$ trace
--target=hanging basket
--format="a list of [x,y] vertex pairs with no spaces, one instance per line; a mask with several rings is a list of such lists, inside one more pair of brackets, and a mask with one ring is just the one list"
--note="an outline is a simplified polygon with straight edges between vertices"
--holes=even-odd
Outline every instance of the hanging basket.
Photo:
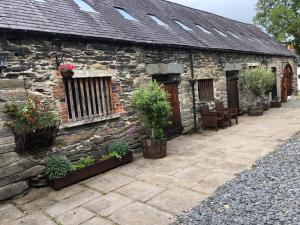
[[39,127],[33,130],[26,131],[22,132],[14,132],[15,141],[16,145],[16,151],[20,153],[36,154],[37,153],[44,151],[49,150],[49,148],[53,146],[59,129],[60,122],[58,121],[53,123],[52,123],[47,126]]
[[74,76],[74,72],[70,70],[66,70],[68,71],[61,71],[60,73],[62,77],[62,78],[66,79],[70,79]]

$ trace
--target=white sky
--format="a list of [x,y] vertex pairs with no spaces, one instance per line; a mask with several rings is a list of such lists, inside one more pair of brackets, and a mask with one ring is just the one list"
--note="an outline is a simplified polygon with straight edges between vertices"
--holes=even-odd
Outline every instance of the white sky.
[[257,1],[258,0],[167,0],[173,2],[174,2],[194,8],[214,13],[228,18],[248,23],[253,23],[252,20],[255,15],[255,5]]

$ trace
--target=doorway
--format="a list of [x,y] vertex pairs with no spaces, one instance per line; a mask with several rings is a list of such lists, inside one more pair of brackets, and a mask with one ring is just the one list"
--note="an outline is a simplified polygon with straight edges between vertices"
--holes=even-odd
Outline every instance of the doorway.
[[287,102],[288,98],[288,96],[291,96],[292,94],[293,89],[292,88],[292,82],[293,74],[292,67],[289,65],[287,65],[284,70],[284,74],[282,79],[281,96],[281,101],[283,102]]
[[170,124],[168,124],[165,128],[165,133],[168,138],[172,138],[177,136],[181,134],[182,130],[182,125],[180,108],[179,95],[178,87],[180,80],[180,74],[169,74],[167,75],[155,75],[153,76],[153,80],[157,81],[158,83],[163,84],[163,86],[165,90],[169,95],[169,102],[170,100],[172,114],[170,118]]
[[227,71],[226,74],[227,87],[227,91],[228,107],[231,108],[235,108],[239,109],[239,100],[238,83],[238,79],[239,71]]

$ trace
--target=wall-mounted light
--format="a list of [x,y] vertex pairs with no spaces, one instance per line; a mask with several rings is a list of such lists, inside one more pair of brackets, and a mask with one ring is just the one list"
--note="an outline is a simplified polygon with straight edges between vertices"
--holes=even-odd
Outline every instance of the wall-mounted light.
[[0,47],[0,71],[1,73],[2,69],[6,68],[7,64],[6,66],[7,57],[7,53]]

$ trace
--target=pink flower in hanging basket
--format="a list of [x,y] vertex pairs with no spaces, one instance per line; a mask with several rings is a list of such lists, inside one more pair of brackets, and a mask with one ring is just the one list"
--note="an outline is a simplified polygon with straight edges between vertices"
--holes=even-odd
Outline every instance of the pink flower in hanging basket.
[[61,76],[64,78],[72,78],[74,74],[73,70],[75,69],[75,66],[71,64],[62,64],[64,65],[60,65],[58,68],[58,72],[59,71]]

